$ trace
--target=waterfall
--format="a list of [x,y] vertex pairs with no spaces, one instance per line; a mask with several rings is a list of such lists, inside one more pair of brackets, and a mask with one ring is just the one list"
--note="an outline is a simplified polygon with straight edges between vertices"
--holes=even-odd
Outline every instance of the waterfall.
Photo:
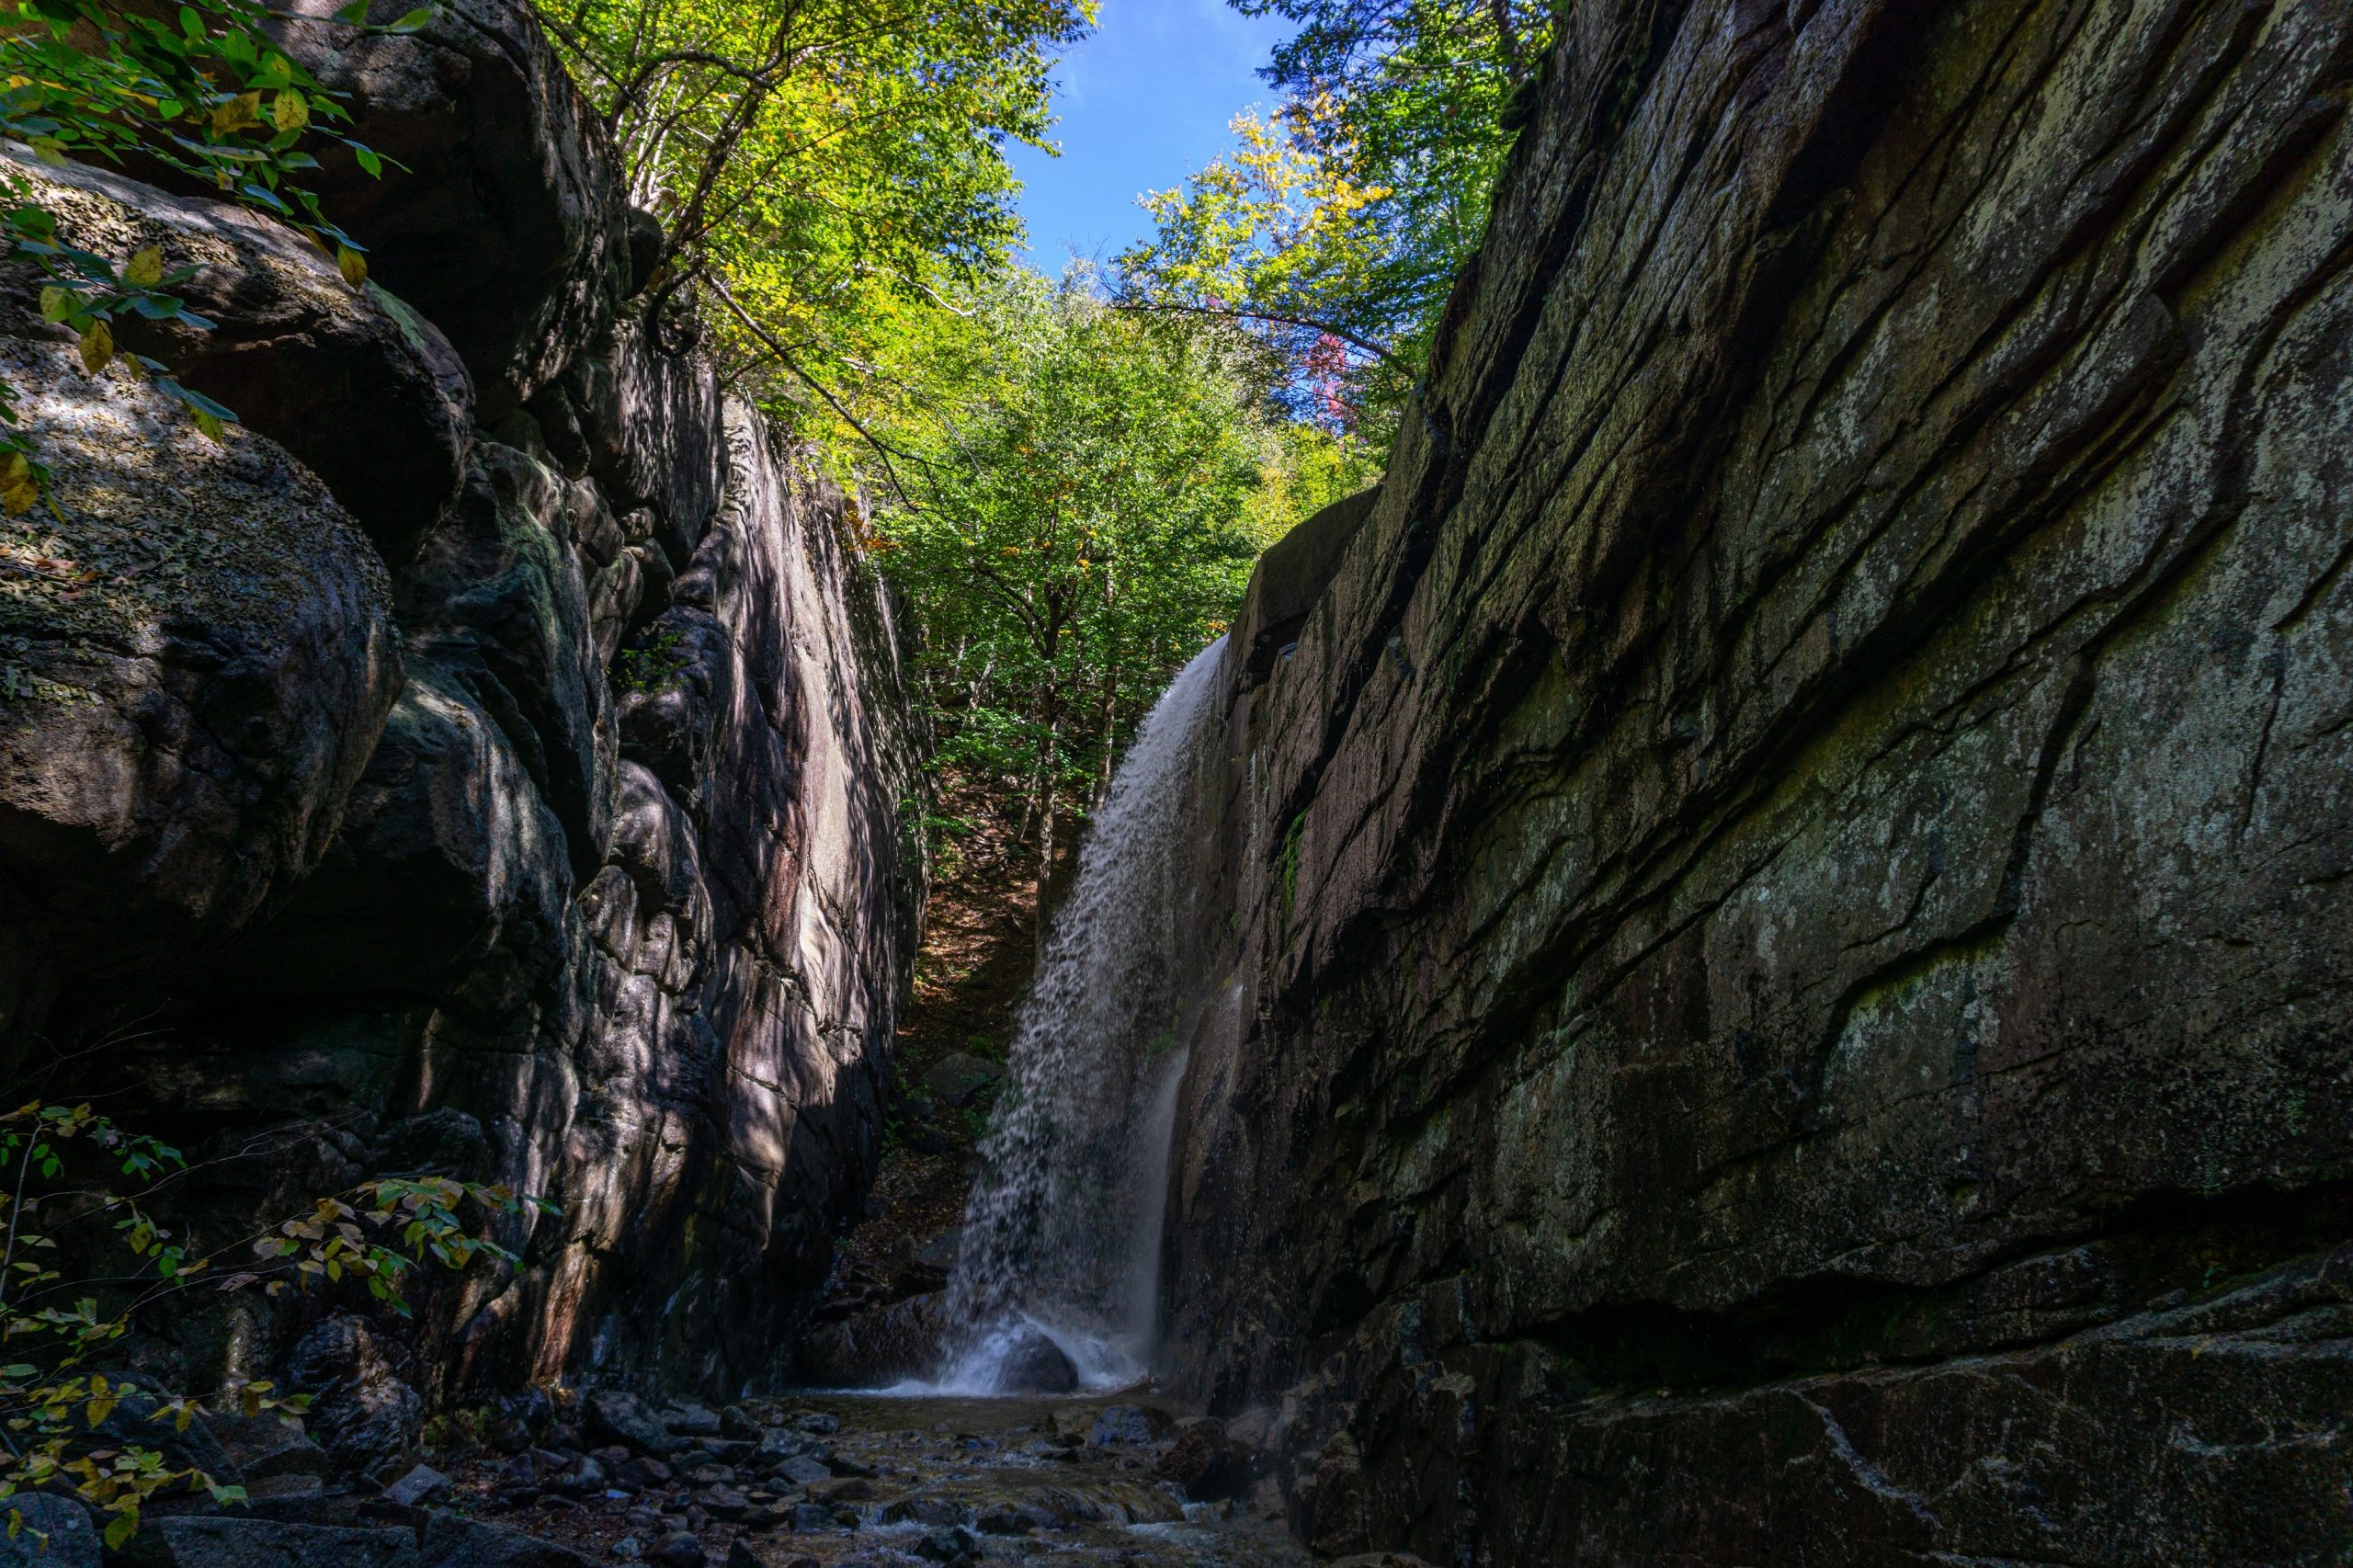
[[1219,639],[1188,664],[1143,722],[1092,823],[1070,898],[1053,918],[1037,975],[1018,1014],[1009,1058],[1010,1082],[981,1154],[949,1294],[947,1389],[986,1394],[1022,1382],[1020,1358],[1036,1355],[1041,1336],[1062,1349],[1087,1388],[1120,1387],[1148,1370],[1156,1337],[1159,1263],[1175,1108],[1185,1063],[1183,1015],[1199,977],[1178,972],[1192,931],[1188,837],[1200,733],[1211,712],[1224,642]]

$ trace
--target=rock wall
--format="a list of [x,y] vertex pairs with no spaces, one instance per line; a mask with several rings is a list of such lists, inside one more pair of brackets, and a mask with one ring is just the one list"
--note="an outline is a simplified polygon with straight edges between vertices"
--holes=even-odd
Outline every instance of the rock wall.
[[287,1364],[324,1393],[316,1427],[350,1460],[399,1452],[435,1395],[544,1376],[733,1392],[790,1365],[792,1313],[817,1284],[878,1156],[879,1103],[921,908],[922,855],[903,829],[920,783],[888,593],[848,540],[851,505],[720,385],[709,362],[656,354],[635,321],[651,220],[628,210],[606,151],[527,9],[505,0],[447,0],[415,38],[290,21],[290,44],[351,97],[357,135],[414,168],[378,186],[347,166],[321,172],[330,209],[379,247],[371,283],[355,292],[308,244],[248,213],[97,170],[39,171],[68,237],[111,256],[158,243],[218,331],[136,340],[246,419],[219,446],[120,367],[87,377],[11,275],[0,352],[55,477],[56,506],[0,526],[0,1074],[29,1092],[92,1098],[201,1162],[186,1221],[202,1241],[377,1174],[433,1170],[508,1184],[561,1206],[506,1227],[520,1263],[430,1285],[413,1329],[328,1291],[287,1308],[235,1300],[162,1324],[136,1371],[198,1389],[225,1369]]
[[2353,1535],[2353,618],[2351,16],[2344,4],[1588,0],[1572,6],[1478,260],[1451,301],[1430,374],[1370,515],[1322,521],[1241,623],[1281,627],[1281,646],[1240,656],[1205,835],[1237,934],[1208,960],[1233,979],[1195,1032],[1168,1234],[1170,1340],[1184,1380],[1224,1411],[1276,1407],[1297,1521],[1322,1552],[1406,1548],[1437,1563],[2337,1562]]

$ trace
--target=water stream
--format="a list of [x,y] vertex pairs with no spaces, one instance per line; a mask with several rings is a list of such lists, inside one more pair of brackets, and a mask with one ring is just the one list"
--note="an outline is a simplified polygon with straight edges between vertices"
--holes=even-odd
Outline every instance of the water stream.
[[948,1363],[929,1387],[941,1392],[994,1393],[1034,1386],[1057,1346],[1089,1390],[1126,1386],[1149,1371],[1157,1337],[1158,1277],[1173,1121],[1184,1062],[1184,1012],[1199,977],[1177,972],[1191,921],[1188,826],[1202,728],[1212,711],[1222,639],[1188,663],[1144,721],[1093,819],[1071,894],[1053,918],[1035,982],[1017,1017],[1006,1094],[983,1146],[949,1300]]

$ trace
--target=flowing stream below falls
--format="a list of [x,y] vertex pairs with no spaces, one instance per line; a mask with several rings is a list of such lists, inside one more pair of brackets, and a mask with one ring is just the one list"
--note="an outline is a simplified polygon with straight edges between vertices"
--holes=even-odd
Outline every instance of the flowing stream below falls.
[[1035,980],[1018,1012],[1009,1056],[1010,1081],[981,1153],[949,1293],[945,1361],[934,1378],[905,1392],[987,1395],[1051,1388],[1074,1369],[1080,1388],[1098,1391],[1131,1385],[1149,1374],[1157,1343],[1160,1258],[1175,1108],[1187,1058],[1180,1041],[1199,977],[1176,972],[1193,918],[1188,831],[1202,730],[1211,712],[1225,643],[1219,639],[1185,666],[1142,724],[1091,824],[1070,896],[1054,915]]

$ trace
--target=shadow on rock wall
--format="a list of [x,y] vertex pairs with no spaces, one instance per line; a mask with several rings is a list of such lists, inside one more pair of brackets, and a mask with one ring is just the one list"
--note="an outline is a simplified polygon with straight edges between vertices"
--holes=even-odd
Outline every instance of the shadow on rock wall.
[[230,1361],[308,1368],[331,1447],[397,1452],[440,1393],[538,1375],[735,1390],[790,1365],[792,1314],[871,1174],[881,1093],[921,906],[921,852],[902,829],[920,780],[887,594],[845,540],[848,502],[717,384],[710,364],[651,353],[633,321],[631,214],[592,124],[524,6],[462,0],[411,38],[290,21],[288,43],[353,101],[362,137],[416,170],[378,185],[325,171],[330,206],[378,249],[374,282],[355,293],[308,247],[251,215],[103,174],[43,171],[69,237],[108,254],[158,242],[222,331],[152,346],[239,406],[247,425],[215,447],[119,369],[89,378],[28,308],[5,322],[6,372],[57,473],[58,517],[7,527],[96,578],[0,597],[0,1033],[27,1092],[104,1096],[117,1120],[169,1137],[201,1163],[183,1218],[202,1239],[380,1174],[444,1172],[544,1196],[562,1211],[512,1221],[501,1237],[521,1262],[431,1284],[417,1328],[324,1292],[303,1304],[197,1311],[141,1350],[142,1376],[199,1390]]

